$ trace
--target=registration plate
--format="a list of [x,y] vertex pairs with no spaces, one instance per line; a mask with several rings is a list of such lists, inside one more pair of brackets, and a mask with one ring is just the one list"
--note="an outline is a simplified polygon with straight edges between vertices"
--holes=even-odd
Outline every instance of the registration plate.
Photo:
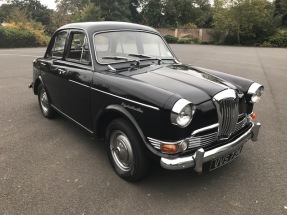
[[230,162],[240,155],[240,154],[242,150],[243,146],[236,148],[234,151],[226,155],[219,158],[217,158],[211,161],[210,170],[211,171],[220,167]]

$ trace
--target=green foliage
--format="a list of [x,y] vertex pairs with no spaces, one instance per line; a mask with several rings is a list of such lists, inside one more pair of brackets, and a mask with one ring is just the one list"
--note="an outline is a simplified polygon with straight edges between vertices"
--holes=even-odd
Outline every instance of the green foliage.
[[197,29],[197,26],[193,23],[188,23],[184,25],[183,28],[188,29]]
[[30,32],[26,30],[13,28],[5,27],[0,26],[0,48],[6,48],[31,47],[36,46],[36,37]]
[[274,3],[275,7],[274,14],[274,18],[276,18],[280,20],[280,26],[287,27],[287,0],[275,0]]
[[177,43],[178,39],[178,38],[171,35],[167,35],[163,37],[165,38],[163,39],[165,39],[167,43]]
[[24,11],[17,7],[13,7],[9,13],[8,20],[10,21],[4,26],[6,27],[1,27],[1,35],[0,37],[1,43],[0,47],[6,47],[4,48],[13,47],[24,47],[41,46],[45,46],[48,44],[49,38],[45,33],[44,27],[41,23],[29,18],[29,15]]
[[[214,20],[213,24],[216,29],[224,31],[232,35],[236,35],[238,45],[239,44],[245,44],[244,41],[248,40],[262,42],[268,37],[274,33],[275,29],[274,21],[272,15],[274,9],[271,3],[266,0],[239,0],[235,1],[231,0],[217,0],[215,4],[214,14],[213,18]],[[244,40],[240,39],[244,38]]]
[[129,6],[130,0],[91,0],[91,2],[100,7],[103,20],[108,21],[126,21],[126,22],[130,21],[131,12],[130,11]]
[[104,19],[101,16],[101,9],[97,6],[94,4],[90,2],[88,2],[87,5],[85,5],[77,14],[76,13],[72,19],[73,22],[79,22],[96,21],[101,21]]
[[273,47],[287,47],[287,30],[278,30],[275,34],[270,37],[267,41],[263,43],[263,46],[269,46],[269,45]]
[[10,4],[5,4],[0,7],[0,18],[0,23],[1,21],[10,22],[12,17],[13,20],[13,14],[12,16],[13,11],[18,10],[22,13],[27,15],[29,20],[30,19],[40,23],[48,28],[51,23],[51,19],[50,14],[52,11],[45,6],[40,3],[40,1],[36,0],[9,0],[8,3]]
[[144,24],[149,25],[155,27],[174,27],[183,26],[189,23],[193,23],[199,27],[208,27],[210,21],[211,15],[211,7],[208,0],[176,0],[178,1],[170,0],[161,0],[163,1],[155,0],[145,0],[147,1],[142,1],[143,5],[141,12],[143,19]]
[[178,39],[177,43],[182,44],[191,44],[192,40],[189,38],[181,38],[179,39]]

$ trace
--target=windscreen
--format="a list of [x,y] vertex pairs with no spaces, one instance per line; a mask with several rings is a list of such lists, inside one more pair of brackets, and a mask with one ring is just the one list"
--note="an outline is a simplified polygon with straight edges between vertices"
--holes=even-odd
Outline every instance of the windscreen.
[[169,50],[167,46],[163,40],[160,36],[155,34],[144,32],[122,31],[118,32],[109,32],[96,34],[94,37],[94,42],[96,53],[98,63],[116,63],[130,59],[151,58],[169,59],[173,59],[173,56]]

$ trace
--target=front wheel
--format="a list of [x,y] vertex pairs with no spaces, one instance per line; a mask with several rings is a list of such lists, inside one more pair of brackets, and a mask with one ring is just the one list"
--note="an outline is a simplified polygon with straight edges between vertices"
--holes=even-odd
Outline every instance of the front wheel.
[[116,119],[109,124],[107,128],[106,137],[106,148],[109,159],[111,164],[113,168],[119,176],[128,181],[135,181],[139,180],[145,176],[149,168],[149,161],[142,141],[137,132],[134,128],[130,123],[123,119]]
[[50,101],[47,93],[42,83],[38,86],[38,99],[40,108],[43,114],[46,118],[53,118],[53,117],[55,113],[54,109],[52,109]]

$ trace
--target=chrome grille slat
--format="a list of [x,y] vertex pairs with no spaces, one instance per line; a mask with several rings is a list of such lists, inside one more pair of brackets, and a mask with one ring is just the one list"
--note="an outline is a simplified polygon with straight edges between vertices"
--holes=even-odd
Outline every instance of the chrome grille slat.
[[189,145],[188,147],[189,149],[199,147],[203,147],[211,144],[215,142],[216,141],[217,133],[218,132],[213,132],[215,133],[212,133],[200,136],[191,136],[189,139]]

